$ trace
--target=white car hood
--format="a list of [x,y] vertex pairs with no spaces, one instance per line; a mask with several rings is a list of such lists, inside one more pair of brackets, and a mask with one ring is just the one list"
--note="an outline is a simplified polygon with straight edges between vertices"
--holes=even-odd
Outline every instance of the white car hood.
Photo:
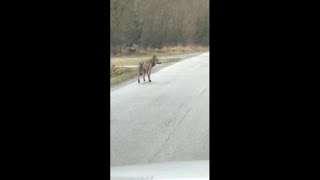
[[135,180],[142,179],[140,180],[155,179],[159,179],[163,180],[168,179],[174,180],[175,179],[184,180],[190,179],[194,180],[199,179],[209,179],[209,160],[203,160],[199,161],[191,161],[169,162],[153,164],[136,165],[122,166],[117,166],[111,167],[111,180],[128,180],[130,179]]

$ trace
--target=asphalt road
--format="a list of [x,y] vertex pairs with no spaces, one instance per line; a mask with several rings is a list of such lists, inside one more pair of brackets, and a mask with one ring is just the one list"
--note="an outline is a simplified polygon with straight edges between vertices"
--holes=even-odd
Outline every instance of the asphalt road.
[[111,91],[111,152],[110,156],[111,160],[111,166],[115,166],[152,163],[173,161],[196,160],[209,160],[209,53],[207,52],[184,60],[171,65],[151,74],[151,78],[152,82],[148,82],[147,77],[145,82],[140,78],[142,81],[139,85],[136,79],[136,81]]

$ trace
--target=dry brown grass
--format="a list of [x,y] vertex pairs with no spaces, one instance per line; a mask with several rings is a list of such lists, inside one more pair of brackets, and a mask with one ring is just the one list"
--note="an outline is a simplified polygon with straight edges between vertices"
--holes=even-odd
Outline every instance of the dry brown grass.
[[142,56],[150,55],[152,53],[158,53],[158,55],[164,54],[166,55],[175,54],[179,54],[195,52],[206,51],[209,49],[208,46],[190,45],[183,46],[179,45],[180,46],[170,46],[164,47],[160,49],[156,48],[154,49],[148,48],[145,50],[144,48],[138,47],[137,48],[136,53],[130,55],[128,52],[128,48],[124,48],[122,51],[122,54],[112,54],[112,57],[118,57],[127,56],[131,57]]
[[118,66],[121,65],[136,65],[142,60],[144,60],[149,58],[151,57],[113,57],[115,58],[111,58],[111,64],[114,65]]
[[128,55],[112,56],[111,59],[111,64],[114,65],[130,65],[137,64],[139,61],[149,59],[152,55],[156,55],[158,57],[170,55],[175,55],[189,53],[197,52],[208,51],[208,47],[193,45],[189,45],[187,46],[179,46],[165,47],[161,49],[153,49],[147,48],[146,50],[142,49],[138,49],[136,54],[132,55]]
[[198,46],[193,45],[189,45],[187,46],[180,46],[168,47],[164,47],[163,50],[164,52],[168,52],[178,54],[197,52],[203,51],[207,51],[208,49],[208,47]]

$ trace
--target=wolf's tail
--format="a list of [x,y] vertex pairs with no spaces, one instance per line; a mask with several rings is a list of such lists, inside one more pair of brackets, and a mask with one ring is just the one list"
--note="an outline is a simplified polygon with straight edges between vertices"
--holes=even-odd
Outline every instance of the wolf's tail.
[[143,74],[143,63],[141,61],[139,64],[139,73],[141,77]]

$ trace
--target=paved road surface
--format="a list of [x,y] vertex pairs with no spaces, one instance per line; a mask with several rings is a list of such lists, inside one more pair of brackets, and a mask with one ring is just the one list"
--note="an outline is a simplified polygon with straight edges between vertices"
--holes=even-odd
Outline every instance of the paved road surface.
[[150,75],[153,82],[148,82],[146,76],[146,81],[139,84],[137,81],[126,85],[111,92],[111,166],[117,166],[133,164],[138,164],[190,160],[209,160],[209,53],[207,52],[190,58],[166,67]]

